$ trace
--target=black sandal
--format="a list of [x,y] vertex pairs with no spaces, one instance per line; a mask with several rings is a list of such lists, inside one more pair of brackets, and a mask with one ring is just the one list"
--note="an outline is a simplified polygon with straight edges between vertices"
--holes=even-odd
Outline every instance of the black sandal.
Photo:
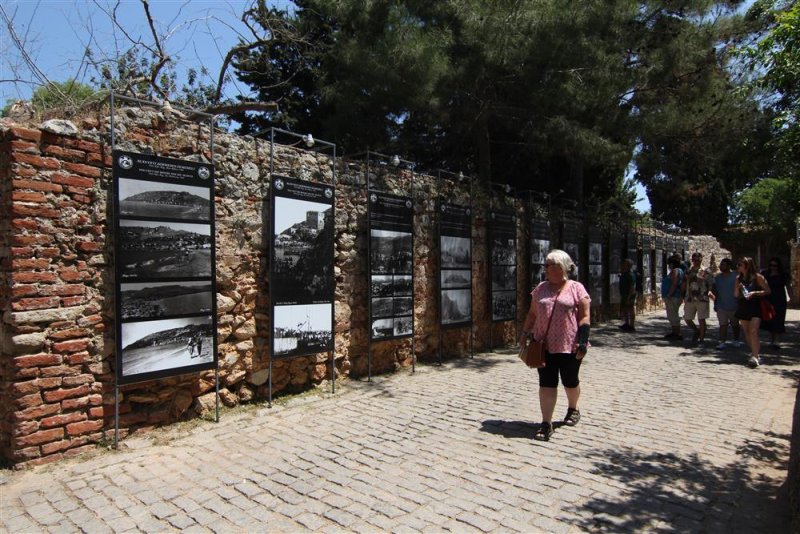
[[564,424],[568,426],[573,426],[577,425],[580,420],[581,415],[578,409],[572,408],[568,408],[567,414],[564,419]]
[[535,440],[542,441],[548,441],[554,432],[554,428],[551,422],[543,422],[539,427],[533,436]]

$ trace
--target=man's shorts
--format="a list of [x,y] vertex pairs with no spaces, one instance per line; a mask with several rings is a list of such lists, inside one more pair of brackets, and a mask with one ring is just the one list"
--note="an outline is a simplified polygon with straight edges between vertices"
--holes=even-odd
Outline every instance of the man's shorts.
[[704,320],[709,318],[709,302],[697,301],[693,301],[691,302],[684,302],[684,320],[694,320],[696,314],[698,320]]
[[735,317],[735,311],[731,311],[721,310],[718,309],[716,312],[719,324],[722,325],[726,325],[730,323],[735,324],[739,322]]

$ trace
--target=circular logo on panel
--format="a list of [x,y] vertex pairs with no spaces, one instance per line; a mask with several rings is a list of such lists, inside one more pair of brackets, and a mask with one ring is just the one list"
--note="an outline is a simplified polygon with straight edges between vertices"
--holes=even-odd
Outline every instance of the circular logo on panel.
[[496,215],[493,211],[491,214],[491,219],[495,219],[496,217]]
[[326,188],[324,191],[324,193],[325,197],[329,199],[332,198],[333,194],[333,190],[330,188]]
[[446,204],[442,204],[441,206],[441,210],[442,212],[446,212],[447,210],[447,206]]
[[118,160],[118,163],[121,168],[128,170],[132,168],[134,164],[133,159],[128,155],[121,155]]
[[205,180],[209,179],[211,172],[209,168],[204,166],[200,166],[202,167],[199,167],[197,172],[200,179]]
[[377,202],[377,195],[373,193],[373,194],[370,195],[370,201],[373,203]]
[[412,204],[411,200],[406,200],[406,207],[410,209],[412,208]]
[[285,185],[283,180],[279,178],[277,179],[276,179],[274,183],[275,189],[280,190],[282,190],[283,189]]
[[470,215],[471,213],[471,209],[468,208],[466,209],[465,210],[466,215]]

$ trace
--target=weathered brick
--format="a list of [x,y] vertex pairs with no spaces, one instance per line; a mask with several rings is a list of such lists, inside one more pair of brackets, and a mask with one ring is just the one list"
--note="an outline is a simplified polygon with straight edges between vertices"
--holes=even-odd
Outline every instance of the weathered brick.
[[85,286],[81,284],[60,284],[58,285],[53,285],[42,288],[40,294],[44,296],[49,296],[53,295],[62,296],[71,296],[84,294],[86,290]]
[[41,377],[62,377],[62,386],[69,386],[70,384],[65,384],[63,378],[73,376],[80,374],[79,370],[69,366],[64,365],[45,367],[39,368]]
[[95,378],[93,374],[79,374],[74,376],[68,376],[63,378],[62,382],[64,386],[76,386],[84,384],[88,384],[94,382]]
[[43,454],[48,455],[84,445],[88,442],[88,438],[80,437],[82,438],[68,439],[60,441],[43,444],[41,448]]
[[14,219],[11,223],[14,229],[22,230],[37,231],[39,230],[39,224],[36,220],[28,219]]
[[30,421],[57,414],[61,411],[61,405],[56,403],[57,404],[45,404],[14,412],[12,416],[15,421]]
[[36,380],[31,380],[29,381],[12,383],[11,388],[12,394],[16,397],[21,397],[36,393],[40,390]]
[[[78,447],[72,448],[64,452],[63,455],[65,458],[69,458],[81,455],[82,454],[91,453],[95,449],[95,445],[88,444]],[[97,440],[93,440],[94,442],[99,441]]]
[[[57,184],[86,188],[92,188],[95,184],[94,179],[69,174],[55,173],[51,177],[52,181]],[[96,167],[88,167],[93,169]]]
[[85,158],[85,154],[83,151],[61,147],[61,146],[51,144],[42,146],[42,153],[46,155],[53,156],[63,160],[65,159],[75,161],[83,161]]
[[90,397],[83,396],[85,397],[68,399],[64,399],[61,404],[63,410],[71,410],[85,407],[90,405]]
[[91,274],[85,271],[80,271],[74,268],[63,268],[58,270],[58,275],[62,281],[67,282],[73,282],[85,280],[91,278]]
[[89,356],[88,352],[83,351],[85,352],[81,352],[65,355],[66,362],[72,365],[81,364],[89,361]]
[[102,146],[98,143],[81,139],[68,138],[63,140],[63,144],[68,147],[80,150],[87,152],[97,153],[98,154],[102,153]]
[[102,244],[96,242],[90,241],[82,241],[76,244],[76,248],[83,252],[99,252],[102,248]]
[[18,409],[24,410],[31,407],[38,406],[44,404],[40,393],[34,393],[29,395],[28,395],[15,399],[14,403]]
[[57,402],[67,398],[73,398],[87,395],[90,391],[89,386],[85,385],[68,389],[58,389],[44,392],[44,399],[48,402]]
[[40,448],[37,446],[33,446],[15,450],[12,452],[14,461],[25,461],[40,457],[41,455]]
[[36,154],[40,152],[39,151],[38,144],[29,141],[17,140],[12,140],[9,144],[11,151],[20,152],[24,152]]
[[104,418],[106,415],[106,411],[104,407],[102,406],[97,406],[89,409],[89,413],[90,417],[95,418]]
[[16,235],[12,236],[12,245],[19,246],[44,245],[48,245],[52,243],[54,239],[52,235],[44,234],[27,234],[25,235]]
[[40,428],[49,428],[63,426],[70,424],[87,420],[87,414],[80,412],[75,412],[67,414],[61,414],[45,418],[40,421]]
[[43,203],[47,202],[47,198],[44,193],[40,192],[29,192],[14,190],[11,197],[13,201],[27,202],[36,203]]
[[73,296],[69,297],[62,297],[61,302],[62,306],[66,307],[70,307],[79,305],[86,302],[87,298],[84,296]]
[[63,162],[63,168],[68,171],[77,174],[90,177],[99,178],[101,174],[101,168],[79,163],[67,162]]
[[60,453],[49,455],[38,458],[24,462],[25,467],[26,466],[34,467],[39,466],[46,465],[60,461],[64,456],[64,455]]
[[63,191],[63,187],[59,184],[55,184],[49,181],[27,180],[16,179],[12,181],[12,187],[17,190],[22,189],[32,189],[38,191],[59,193]]
[[13,360],[14,365],[19,368],[22,368],[38,366],[47,366],[58,365],[63,362],[63,356],[56,354],[37,354],[35,355],[30,355],[15,357]]
[[49,377],[47,378],[40,378],[36,380],[36,385],[41,389],[52,389],[58,387],[60,387],[62,383],[62,379],[59,377]]
[[12,203],[12,215],[19,216],[29,216],[47,218],[56,218],[62,215],[60,211],[52,208],[38,207],[33,207],[22,204],[16,203]]
[[13,258],[11,266],[13,270],[45,270],[50,266],[51,260],[44,258],[39,259],[35,258]]
[[[93,202],[93,198],[84,194],[73,194],[72,198],[76,202],[82,204],[90,204]],[[69,188],[71,193],[77,192],[72,189],[74,188]]]
[[104,424],[103,420],[92,420],[76,423],[68,424],[66,428],[67,432],[70,436],[74,436],[97,431],[102,429]]
[[69,339],[73,339],[78,337],[82,337],[87,335],[87,331],[82,328],[68,328],[70,329],[61,330],[50,333],[49,337],[51,339],[60,341]]
[[11,174],[16,177],[27,178],[31,178],[36,177],[38,173],[37,169],[21,164],[15,163],[11,165],[12,172]]
[[56,274],[51,272],[12,272],[10,276],[12,283],[29,283],[38,282],[51,283],[57,280]]
[[76,352],[85,350],[89,344],[89,339],[83,339],[81,340],[70,340],[53,344],[53,351],[60,353]]
[[60,169],[61,165],[58,159],[47,157],[47,158],[36,155],[18,152],[11,152],[11,159],[13,162],[30,165],[37,168],[56,170]]
[[58,297],[43,297],[39,298],[24,298],[12,303],[12,310],[17,311],[23,311],[45,309],[58,307],[60,301]]
[[44,258],[55,258],[60,256],[60,249],[56,247],[44,247],[36,249],[36,253],[37,257]]
[[39,286],[32,284],[18,284],[12,286],[11,293],[12,297],[17,297],[30,296],[37,295],[39,291]]
[[32,257],[34,252],[33,248],[29,246],[17,247],[11,246],[11,255],[14,257]]
[[11,135],[16,138],[31,141],[38,143],[41,139],[41,131],[17,126],[14,126],[9,128]]

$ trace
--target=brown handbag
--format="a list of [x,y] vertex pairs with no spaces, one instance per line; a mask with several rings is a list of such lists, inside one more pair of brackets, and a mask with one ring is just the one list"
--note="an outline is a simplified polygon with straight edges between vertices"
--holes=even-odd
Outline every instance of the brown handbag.
[[545,357],[546,347],[545,343],[559,295],[566,285],[558,291],[554,300],[554,305],[549,318],[547,328],[543,337],[543,341],[534,340],[530,334],[525,337],[520,347],[519,357],[529,368],[542,368],[546,366],[546,361]]

